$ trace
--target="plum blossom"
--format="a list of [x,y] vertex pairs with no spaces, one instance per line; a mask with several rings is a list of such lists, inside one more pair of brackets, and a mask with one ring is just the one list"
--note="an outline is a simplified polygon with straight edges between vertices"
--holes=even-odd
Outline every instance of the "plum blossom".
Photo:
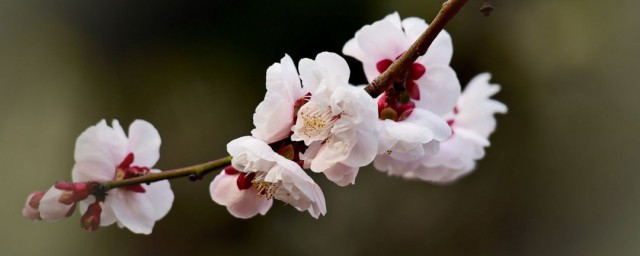
[[[418,58],[408,71],[405,87],[392,86],[377,98],[379,118],[377,125],[379,140],[378,155],[373,163],[380,169],[392,173],[403,166],[409,161],[414,161],[426,155],[435,155],[438,151],[439,143],[447,139],[451,134],[451,129],[441,116],[452,110],[460,93],[460,85],[456,75],[449,65],[453,51],[450,35],[444,30],[436,38],[426,54]],[[387,69],[396,59],[400,57],[428,26],[422,19],[408,18],[401,21],[398,13],[392,13],[381,20],[365,26],[355,33],[355,37],[347,42],[342,52],[361,61],[367,77],[370,82]]]
[[404,173],[397,173],[406,178],[417,179],[439,183],[449,183],[471,172],[476,167],[476,161],[484,157],[485,152],[484,148],[490,145],[488,138],[495,129],[496,125],[495,113],[507,113],[507,107],[501,102],[491,99],[500,89],[499,85],[489,83],[490,74],[484,73],[472,79],[462,94],[454,110],[444,116],[448,121],[453,131],[453,135],[441,144],[440,151],[436,156],[426,156],[419,160],[407,165]]
[[281,148],[289,145],[293,146],[293,160],[315,172],[323,172],[328,179],[342,186],[354,183],[359,168],[372,162],[377,152],[377,142],[370,139],[376,136],[376,102],[362,90],[348,84],[350,71],[345,59],[334,53],[324,52],[317,55],[315,60],[302,59],[299,64],[300,76],[291,58],[287,54],[280,62],[273,65],[267,70],[267,92],[263,101],[259,104],[253,117],[256,128],[251,132],[253,136],[271,145],[279,144]]
[[160,136],[157,131],[150,123],[140,120],[134,121],[129,128],[128,137],[116,119],[110,128],[103,119],[97,125],[89,127],[77,138],[74,158],[76,162],[72,170],[72,178],[74,182],[59,182],[45,193],[37,192],[29,196],[27,205],[22,214],[29,219],[39,219],[54,221],[70,216],[77,204],[82,214],[81,225],[88,230],[94,230],[101,226],[107,226],[117,222],[119,226],[126,227],[135,233],[149,234],[157,221],[167,214],[173,202],[174,196],[168,181],[164,180],[148,184],[132,185],[111,190],[106,194],[97,194],[99,183],[115,180],[122,180],[141,176],[148,173],[156,173],[161,171],[152,168],[159,159]]
[[[244,136],[228,143],[227,149],[232,158],[232,166],[226,168],[215,178],[210,187],[212,199],[218,204],[225,205],[231,214],[240,218],[250,218],[259,213],[263,215],[268,211],[272,204],[272,200],[276,199],[291,205],[300,211],[307,211],[315,218],[326,214],[325,198],[320,188],[304,171],[298,164],[273,151],[273,149],[263,141],[250,136]],[[286,155],[291,156],[292,150]]]

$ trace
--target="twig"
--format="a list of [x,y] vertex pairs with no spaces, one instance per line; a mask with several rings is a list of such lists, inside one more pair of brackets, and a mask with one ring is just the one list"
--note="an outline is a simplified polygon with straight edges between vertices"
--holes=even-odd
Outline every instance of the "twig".
[[422,35],[411,45],[409,49],[384,72],[365,87],[365,91],[375,98],[388,89],[395,80],[402,76],[401,74],[405,73],[418,57],[424,55],[429,47],[448,22],[449,22],[468,1],[469,0],[449,0],[444,3],[438,14]]
[[215,170],[226,166],[231,163],[231,156],[196,165],[172,170],[163,171],[159,173],[151,173],[138,177],[129,179],[109,181],[102,184],[102,190],[105,191],[115,188],[133,185],[153,182],[167,179],[171,179],[183,177],[188,177],[193,181],[201,179],[205,175]]

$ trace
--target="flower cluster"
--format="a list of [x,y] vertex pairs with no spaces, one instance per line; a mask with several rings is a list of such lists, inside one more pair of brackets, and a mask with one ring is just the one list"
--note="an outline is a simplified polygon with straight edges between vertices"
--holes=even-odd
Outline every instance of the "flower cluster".
[[[222,169],[210,184],[210,195],[213,201],[226,207],[233,216],[244,219],[266,214],[276,199],[316,218],[327,213],[324,194],[306,170],[323,175],[338,186],[354,184],[360,168],[373,163],[376,169],[394,176],[437,183],[449,183],[473,170],[489,144],[488,136],[496,129],[495,113],[506,113],[507,106],[490,98],[501,88],[489,83],[490,74],[482,74],[473,79],[463,92],[455,72],[450,65],[453,49],[450,35],[442,30],[427,52],[399,74],[383,93],[374,98],[359,86],[349,85],[350,69],[343,57],[335,53],[322,52],[313,59],[302,59],[296,64],[288,54],[266,70],[266,95],[253,114],[254,127],[250,135],[234,139],[226,145],[231,159],[220,165],[204,165],[188,173],[195,181],[211,170]],[[174,197],[166,176],[159,177],[160,171],[152,168],[159,159],[160,136],[155,128],[145,121],[137,120],[132,123],[127,136],[116,120],[110,128],[104,120],[82,132],[77,141],[71,182],[58,182],[46,192],[33,192],[27,199],[23,212],[25,218],[33,220],[57,221],[71,216],[77,207],[81,211],[81,226],[89,231],[115,223],[136,233],[149,234],[156,221],[166,215],[172,205]],[[344,46],[343,53],[360,61],[370,83],[400,58],[427,28],[428,24],[417,18],[401,19],[396,12],[360,29]],[[163,172],[176,174],[170,177],[186,176],[184,169]],[[104,184],[120,184],[112,188]]]
[[29,197],[22,214],[27,218],[34,220],[58,221],[71,216],[77,205],[82,215],[81,220],[82,227],[88,230],[95,230],[99,227],[111,225],[117,222],[119,227],[126,227],[135,233],[150,234],[155,223],[167,214],[172,205],[174,197],[168,181],[164,180],[148,184],[138,184],[114,189],[105,194],[100,185],[102,181],[123,180],[161,171],[152,168],[158,160],[161,141],[158,131],[147,121],[137,120],[130,125],[128,137],[116,119],[110,128],[103,119],[97,125],[89,127],[77,139],[74,157],[76,162],[72,170],[72,182],[58,182],[46,192],[34,192]]

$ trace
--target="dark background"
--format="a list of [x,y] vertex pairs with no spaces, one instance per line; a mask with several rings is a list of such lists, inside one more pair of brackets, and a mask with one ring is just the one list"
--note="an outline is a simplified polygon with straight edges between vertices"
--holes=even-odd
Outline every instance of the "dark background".
[[[90,234],[80,229],[77,215],[60,223],[30,222],[20,217],[25,198],[31,191],[47,189],[55,180],[70,178],[75,139],[83,130],[103,119],[118,118],[125,127],[137,117],[155,124],[163,139],[159,169],[173,169],[225,156],[225,143],[251,131],[251,114],[264,95],[265,69],[288,52],[295,60],[325,51],[338,52],[359,28],[398,10],[402,17],[417,16],[431,21],[443,1],[355,1],[335,0],[313,1],[118,1],[0,0],[0,161],[2,165],[0,247],[3,255],[230,255],[242,254],[323,255],[634,255],[640,254],[640,175],[638,171],[640,115],[639,69],[640,3],[629,0],[611,2],[592,0],[545,1],[492,1],[497,10],[487,19],[478,12],[480,1],[472,0],[447,28],[454,40],[453,64],[463,85],[477,73],[490,71],[503,89],[496,97],[508,105],[509,114],[498,116],[498,128],[491,145],[475,173],[452,185],[442,186],[391,178],[370,168],[362,169],[355,185],[340,189],[320,175],[313,176],[322,187],[327,200],[328,215],[317,220],[277,201],[266,217],[237,220],[209,199],[208,187],[213,175],[195,184],[181,179],[171,182],[177,198],[169,215],[157,223],[151,236],[136,235],[112,225]],[[361,66],[351,58],[352,84],[365,83]]]

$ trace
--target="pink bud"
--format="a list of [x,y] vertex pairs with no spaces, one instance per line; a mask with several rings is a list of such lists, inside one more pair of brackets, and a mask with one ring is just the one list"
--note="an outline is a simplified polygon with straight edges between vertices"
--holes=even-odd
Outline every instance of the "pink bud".
[[50,221],[58,221],[70,216],[70,213],[72,213],[75,205],[75,202],[69,204],[61,202],[61,199],[65,199],[69,196],[64,193],[72,194],[72,192],[65,191],[57,188],[53,186],[43,195],[39,202],[38,209],[40,216],[43,220]]
[[86,230],[89,231],[94,231],[98,229],[100,225],[100,217],[102,209],[99,203],[100,202],[93,202],[95,203],[89,205],[87,211],[83,215],[81,218],[81,227]]
[[39,209],[40,202],[44,194],[44,192],[37,191],[30,194],[27,199],[25,206],[22,211],[23,217],[24,217],[29,220],[40,220],[42,219],[40,215]]

